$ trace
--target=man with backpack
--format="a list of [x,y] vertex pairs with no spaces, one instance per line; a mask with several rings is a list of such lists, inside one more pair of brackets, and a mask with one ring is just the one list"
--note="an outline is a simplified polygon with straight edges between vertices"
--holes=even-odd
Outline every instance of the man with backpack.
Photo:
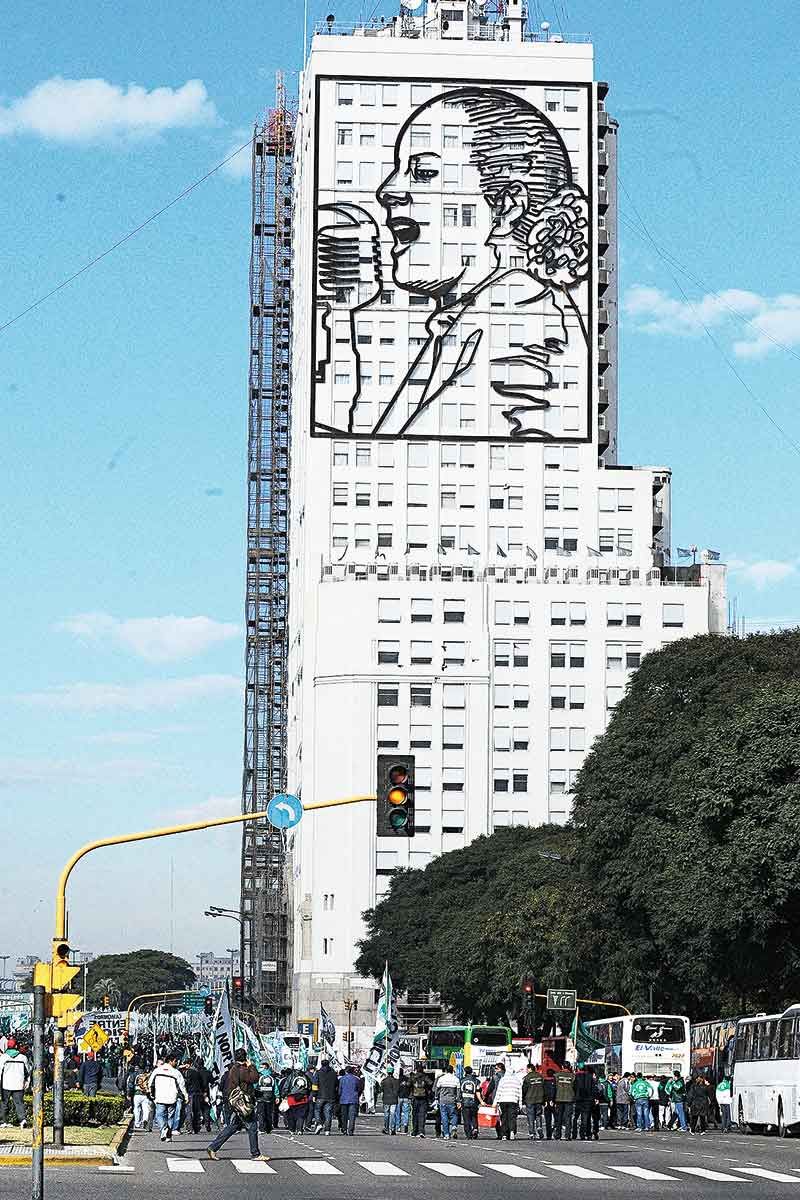
[[152,1119],[153,1115],[149,1091],[149,1076],[142,1063],[138,1061],[136,1076],[134,1082],[133,1100],[134,1130],[152,1131]]
[[475,1075],[472,1066],[467,1066],[464,1071],[464,1075],[461,1081],[461,1092],[462,1118],[465,1137],[469,1140],[478,1137],[477,1124],[477,1112],[480,1099],[478,1080]]
[[239,1049],[235,1051],[233,1063],[226,1073],[227,1103],[230,1113],[230,1118],[226,1126],[217,1135],[207,1149],[209,1159],[218,1160],[218,1151],[227,1140],[242,1129],[247,1132],[251,1159],[263,1161],[269,1161],[259,1153],[258,1128],[256,1117],[256,1100],[254,1088],[259,1078],[258,1070],[248,1058],[246,1050]]
[[410,1080],[410,1090],[412,1106],[412,1137],[425,1137],[425,1129],[431,1089],[428,1077],[421,1064],[417,1064]]
[[306,1071],[302,1069],[292,1070],[289,1084],[285,1098],[288,1104],[287,1125],[292,1134],[302,1133],[304,1129],[312,1092],[312,1085],[310,1077]]

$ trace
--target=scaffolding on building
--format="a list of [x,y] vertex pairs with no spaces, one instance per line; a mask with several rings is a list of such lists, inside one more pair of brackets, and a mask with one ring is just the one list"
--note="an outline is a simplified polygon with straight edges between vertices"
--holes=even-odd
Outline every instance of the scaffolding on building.
[[[248,511],[246,593],[246,665],[243,812],[264,811],[272,795],[285,791],[287,775],[288,539],[290,447],[290,345],[294,119],[280,72],[276,81],[276,100],[264,123],[255,127],[252,149],[252,223],[248,453]],[[285,833],[260,820],[243,826],[241,869],[241,960],[247,995],[264,1023],[273,1028],[285,1025],[291,1005],[291,971]]]

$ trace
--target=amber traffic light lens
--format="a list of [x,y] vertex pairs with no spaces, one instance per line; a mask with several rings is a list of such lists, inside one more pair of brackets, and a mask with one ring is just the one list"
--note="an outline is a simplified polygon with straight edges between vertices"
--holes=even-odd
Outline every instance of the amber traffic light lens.
[[388,800],[391,805],[400,805],[405,803],[407,799],[407,793],[404,788],[394,787],[388,792]]

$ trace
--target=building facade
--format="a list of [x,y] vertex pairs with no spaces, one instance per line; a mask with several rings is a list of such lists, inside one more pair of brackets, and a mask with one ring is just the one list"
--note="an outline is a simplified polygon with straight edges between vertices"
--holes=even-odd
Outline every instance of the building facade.
[[217,956],[210,952],[201,952],[197,954],[196,982],[198,987],[207,987],[213,994],[217,995],[221,993],[227,980],[229,986],[232,978],[240,974],[240,960],[239,951],[235,952],[224,957]]
[[288,787],[308,801],[374,792],[375,754],[395,749],[416,752],[416,838],[376,839],[374,807],[366,804],[306,816],[290,840],[295,1019],[317,1016],[321,1000],[339,1024],[345,997],[359,999],[359,1020],[373,1020],[374,982],[353,974],[363,912],[384,894],[397,867],[418,866],[501,826],[567,821],[576,773],[644,654],[675,638],[726,629],[724,566],[670,567],[670,469],[628,466],[617,462],[616,124],[605,109],[607,85],[594,79],[591,44],[531,32],[516,0],[496,19],[470,0],[430,0],[386,25],[317,33],[302,78],[295,146],[288,740]]

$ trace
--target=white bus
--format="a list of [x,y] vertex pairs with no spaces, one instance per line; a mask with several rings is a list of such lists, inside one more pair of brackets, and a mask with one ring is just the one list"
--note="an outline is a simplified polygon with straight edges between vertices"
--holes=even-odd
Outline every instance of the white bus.
[[634,1014],[602,1020],[591,1020],[584,1023],[587,1030],[595,1039],[603,1043],[602,1048],[595,1051],[588,1061],[594,1065],[604,1065],[606,1073],[640,1072],[644,1075],[669,1075],[678,1070],[684,1077],[688,1076],[690,1065],[690,1024],[687,1017],[679,1015]]
[[733,1083],[733,1117],[738,1120],[740,1128],[749,1131],[772,1128],[781,1136],[786,1136],[800,1127],[800,1004],[795,1004],[780,1014],[764,1014],[739,1020],[736,1035]]

